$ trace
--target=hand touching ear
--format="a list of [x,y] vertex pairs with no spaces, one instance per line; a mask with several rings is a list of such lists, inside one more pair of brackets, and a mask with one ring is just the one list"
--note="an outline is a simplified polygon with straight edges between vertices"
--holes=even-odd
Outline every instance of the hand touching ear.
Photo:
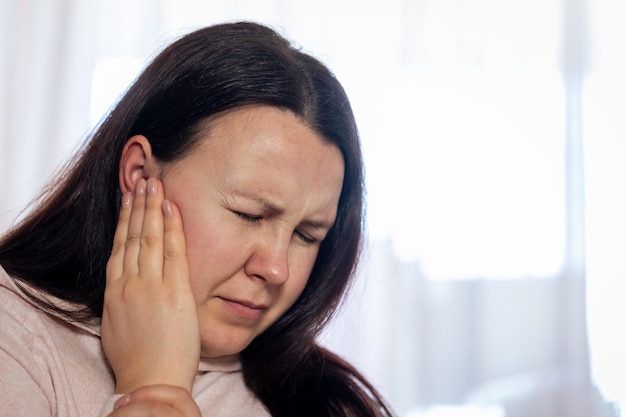
[[107,276],[101,334],[104,351],[115,374],[117,393],[129,393],[146,386],[163,384],[182,388],[189,393],[197,372],[200,355],[200,335],[195,301],[190,287],[184,235],[181,215],[175,204],[164,199],[163,187],[161,182],[153,178],[147,180],[140,178],[136,184],[134,193],[124,193],[111,255],[107,265]]

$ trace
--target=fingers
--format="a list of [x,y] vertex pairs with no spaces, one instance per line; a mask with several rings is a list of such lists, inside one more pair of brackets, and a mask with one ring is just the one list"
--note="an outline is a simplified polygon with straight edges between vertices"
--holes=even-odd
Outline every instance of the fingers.
[[139,276],[143,278],[162,279],[163,275],[163,258],[164,220],[161,206],[163,201],[163,188],[161,182],[152,177],[147,180],[145,191],[145,199],[143,205],[138,204],[138,216],[141,222],[141,230],[139,240],[139,245],[135,244],[134,246],[139,246],[140,250],[138,256]]
[[[164,212],[162,207],[164,195],[162,183],[154,178],[138,180],[133,194],[127,193],[123,194],[117,228],[115,234],[111,256],[107,265],[107,283],[123,278],[138,278],[163,279],[164,227]],[[169,223],[180,223],[176,227],[182,231],[182,225],[179,217],[170,219]]]
[[126,239],[124,252],[123,269],[125,277],[137,277],[139,270],[138,257],[141,243],[144,215],[145,214],[146,182],[143,178],[140,178],[135,185],[134,197],[132,201],[131,213],[128,222]]
[[[120,398],[115,405],[116,411],[110,415],[115,417],[141,415],[170,416],[201,417],[198,407],[188,391],[182,388],[174,386],[161,384],[141,387],[134,391],[130,394]],[[139,414],[149,409],[153,414]]]
[[[103,348],[116,377],[116,392],[130,392],[139,387],[161,383],[179,386],[190,390],[197,372],[200,353],[200,338],[197,311],[189,280],[184,234],[180,211],[174,203],[164,200],[163,184],[159,181],[152,178],[138,181],[134,194],[124,194],[114,241],[114,246],[107,268],[107,282],[105,290],[101,330]],[[130,411],[147,406],[142,403],[126,410],[122,416],[131,416]]]
[[188,417],[177,410],[165,404],[158,402],[136,402],[117,409],[108,415],[108,417]]
[[114,237],[111,255],[107,264],[106,276],[108,284],[122,275],[126,241],[127,240],[128,224],[130,217],[132,200],[133,198],[132,193],[128,192],[123,194],[121,204],[118,223],[116,229]]
[[186,252],[186,244],[181,216],[177,206],[168,200],[164,200],[162,204],[162,210],[164,218],[163,259],[163,270],[164,280],[169,283],[188,283],[188,279],[184,279],[188,276],[188,268]]

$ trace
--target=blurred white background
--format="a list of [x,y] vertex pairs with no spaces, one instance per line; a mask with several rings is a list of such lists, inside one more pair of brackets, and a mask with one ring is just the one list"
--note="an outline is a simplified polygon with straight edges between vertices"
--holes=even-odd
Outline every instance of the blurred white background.
[[625,322],[626,226],[626,2],[619,0],[315,0],[0,0],[0,231],[11,225],[58,167],[73,152],[149,58],[176,37],[196,27],[227,20],[248,19],[270,24],[333,68],[351,98],[361,132],[367,167],[369,240],[360,280],[344,310],[322,340],[358,365],[404,417],[615,417],[626,400],[626,338],[621,324]]

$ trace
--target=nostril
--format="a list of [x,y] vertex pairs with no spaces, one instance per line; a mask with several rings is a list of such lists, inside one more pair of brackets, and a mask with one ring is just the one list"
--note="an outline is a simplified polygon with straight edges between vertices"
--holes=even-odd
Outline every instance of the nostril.
[[249,258],[244,267],[245,271],[248,276],[257,278],[267,282],[270,284],[278,285],[286,281],[289,277],[288,264],[286,256],[273,256],[269,254],[263,255],[258,252]]
[[249,256],[244,266],[246,274],[251,277],[255,277],[263,280],[273,285],[278,285],[286,281],[289,276],[289,257],[290,239],[286,237],[287,233],[282,231],[269,228],[267,235],[264,235],[264,239],[257,241],[252,248]]

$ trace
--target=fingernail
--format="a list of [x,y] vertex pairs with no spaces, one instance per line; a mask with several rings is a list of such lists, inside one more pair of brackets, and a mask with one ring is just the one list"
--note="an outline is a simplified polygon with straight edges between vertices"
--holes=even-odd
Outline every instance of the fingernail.
[[128,394],[121,397],[117,400],[116,400],[114,404],[114,408],[117,409],[122,407],[126,405],[130,402],[130,394]]
[[169,201],[167,200],[163,200],[162,204],[162,208],[163,214],[165,217],[170,217],[172,214],[172,209]]
[[123,194],[122,199],[122,207],[127,208],[125,207],[129,207],[132,199],[132,194],[129,192],[127,192]]
[[146,186],[146,182],[143,178],[137,181],[135,192],[136,195],[140,195],[144,194]]
[[157,181],[156,179],[151,177],[151,178],[148,179],[147,184],[147,193],[150,194],[155,194],[157,190]]

